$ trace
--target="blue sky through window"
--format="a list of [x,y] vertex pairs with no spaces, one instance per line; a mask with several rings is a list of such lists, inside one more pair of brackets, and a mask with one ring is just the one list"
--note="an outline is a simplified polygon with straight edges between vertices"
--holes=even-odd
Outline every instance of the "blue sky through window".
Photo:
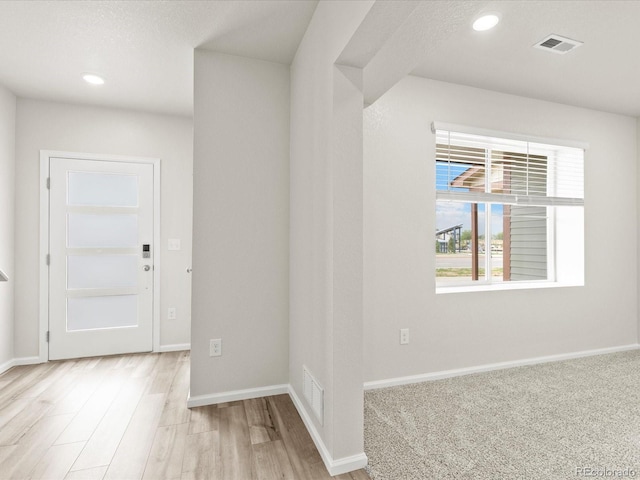
[[[446,201],[438,201],[436,204],[436,229],[439,230],[448,228],[459,224],[463,224],[463,230],[471,230],[471,203],[467,203]],[[469,164],[463,164],[436,162],[436,190],[443,190],[463,192],[468,192],[470,189],[458,187],[451,187],[450,184],[453,180],[470,168]],[[499,204],[492,204],[491,209],[491,234],[494,236],[503,231],[503,206]],[[485,208],[484,204],[480,204],[478,210],[478,220],[479,234],[484,236],[485,226]]]

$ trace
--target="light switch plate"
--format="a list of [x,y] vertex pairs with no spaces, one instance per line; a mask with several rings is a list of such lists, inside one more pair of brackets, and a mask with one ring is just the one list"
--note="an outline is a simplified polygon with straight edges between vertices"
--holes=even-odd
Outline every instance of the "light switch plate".
[[168,239],[168,250],[171,251],[179,251],[181,248],[181,243],[180,239]]

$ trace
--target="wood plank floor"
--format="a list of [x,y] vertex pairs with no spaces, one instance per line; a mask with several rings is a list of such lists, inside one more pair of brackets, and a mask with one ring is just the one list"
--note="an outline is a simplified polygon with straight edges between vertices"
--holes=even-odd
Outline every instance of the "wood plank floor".
[[[316,480],[331,479],[288,394],[190,409],[185,408],[189,386],[189,352],[173,352],[158,354],[141,354],[52,362],[39,365],[15,367],[0,376],[0,479],[128,480],[133,479],[156,480],[218,479],[229,480],[269,480],[273,479]],[[362,470],[334,477],[339,480],[369,480],[367,473]]]

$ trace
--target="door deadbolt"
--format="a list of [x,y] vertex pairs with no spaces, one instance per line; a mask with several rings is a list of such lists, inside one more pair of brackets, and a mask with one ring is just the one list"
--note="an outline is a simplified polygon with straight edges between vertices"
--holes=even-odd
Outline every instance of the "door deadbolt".
[[148,271],[152,268],[151,267],[150,265],[144,265],[144,271]]

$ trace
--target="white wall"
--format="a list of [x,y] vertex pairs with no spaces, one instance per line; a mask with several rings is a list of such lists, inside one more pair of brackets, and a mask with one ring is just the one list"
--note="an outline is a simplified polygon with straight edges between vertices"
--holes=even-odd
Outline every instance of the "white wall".
[[[364,197],[365,319],[365,381],[373,381],[527,358],[633,344],[638,342],[638,236],[636,121],[630,118],[408,76],[365,111]],[[571,139],[590,143],[585,162],[585,287],[447,294],[435,295],[433,236],[435,230],[434,139],[429,127],[433,120],[543,137]],[[399,345],[399,328],[409,328],[411,343],[405,346]]]
[[4,366],[14,358],[14,348],[13,344],[14,330],[14,296],[15,274],[14,264],[15,204],[15,135],[16,113],[16,97],[10,92],[0,85],[0,270],[6,273],[9,278],[9,282],[0,282],[0,373],[4,370]]
[[[39,211],[39,153],[40,149],[88,153],[155,157],[161,159],[161,309],[160,346],[189,344],[190,338],[190,275],[185,271],[191,264],[192,156],[192,120],[185,117],[167,116],[112,109],[19,99],[17,106],[16,165],[16,237],[16,292],[15,357],[38,356],[38,294],[39,264],[38,251]],[[180,238],[181,251],[167,251],[168,238]],[[177,319],[168,321],[166,313],[169,306],[177,307]]]
[[[195,51],[194,100],[194,215],[191,398],[214,396],[226,392],[287,384],[288,330],[289,126],[289,67],[284,65],[200,50]],[[209,357],[209,339],[222,338],[222,357]]]
[[[362,73],[354,69],[345,70],[354,83],[333,65],[370,8],[373,2],[320,2],[291,65],[291,132],[290,335],[289,381],[298,400],[327,466],[332,473],[339,473],[336,463],[357,468],[358,462],[365,459],[363,452],[362,365],[362,164],[362,94],[357,85]],[[302,386],[303,366],[307,367],[324,388],[324,421],[320,422],[304,399]]]

